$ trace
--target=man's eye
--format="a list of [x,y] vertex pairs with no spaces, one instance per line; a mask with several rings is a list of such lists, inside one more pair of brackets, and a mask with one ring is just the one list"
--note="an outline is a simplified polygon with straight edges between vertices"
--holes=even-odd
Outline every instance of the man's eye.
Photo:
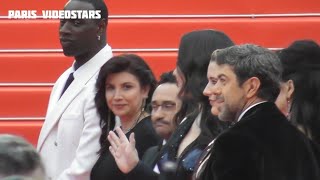
[[215,80],[210,80],[210,83],[214,85],[218,82]]
[[224,78],[220,78],[219,81],[224,85],[226,83],[226,79]]
[[167,104],[163,104],[162,107],[166,109],[172,109],[175,105],[176,104],[168,103]]
[[60,20],[60,26],[63,26],[64,25],[66,21],[64,20]]
[[75,20],[74,23],[76,25],[80,25],[81,23],[81,21],[79,20]]
[[159,106],[154,104],[150,106],[152,107],[151,108],[154,110],[156,110]]

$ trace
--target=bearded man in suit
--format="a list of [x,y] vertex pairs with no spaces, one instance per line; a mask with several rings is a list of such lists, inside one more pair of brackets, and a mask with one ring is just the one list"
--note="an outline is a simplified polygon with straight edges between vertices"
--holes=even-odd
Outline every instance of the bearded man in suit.
[[233,126],[218,136],[207,148],[209,153],[204,154],[199,165],[194,174],[194,179],[209,180],[311,180],[319,180],[319,165],[316,159],[316,153],[307,137],[298,131],[286,118],[273,103],[279,94],[280,88],[279,84],[280,80],[280,75],[282,70],[280,61],[275,54],[267,49],[253,45],[242,45],[214,51],[208,69],[207,76],[209,81],[203,93],[209,97],[209,101],[212,106],[211,112],[219,117],[220,120],[233,122]]

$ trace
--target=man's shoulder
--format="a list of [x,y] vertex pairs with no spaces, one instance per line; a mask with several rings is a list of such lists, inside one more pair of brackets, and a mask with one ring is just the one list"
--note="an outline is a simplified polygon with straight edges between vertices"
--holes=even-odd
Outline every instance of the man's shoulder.
[[145,153],[145,155],[150,155],[154,156],[155,154],[155,153],[159,152],[159,147],[160,149],[159,145],[155,145],[157,146],[153,146],[147,149]]
[[235,144],[233,145],[240,144],[245,142],[247,143],[251,142],[252,143],[256,141],[258,141],[257,140],[252,133],[246,130],[246,128],[237,128],[231,127],[230,129],[226,130],[217,137],[215,141],[215,144],[226,144],[224,145],[231,144]]
[[156,161],[159,152],[159,148],[161,148],[157,145],[158,146],[153,146],[147,149],[142,158],[142,161],[147,165],[151,167],[155,164],[155,159]]

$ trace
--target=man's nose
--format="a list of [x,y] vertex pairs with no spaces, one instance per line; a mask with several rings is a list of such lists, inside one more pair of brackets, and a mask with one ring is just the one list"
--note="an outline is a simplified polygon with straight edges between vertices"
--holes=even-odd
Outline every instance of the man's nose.
[[161,110],[161,106],[160,106],[156,109],[152,110],[151,116],[156,119],[163,118],[164,114],[162,108]]
[[204,95],[210,97],[208,96],[214,95],[221,94],[221,87],[217,84],[210,84],[210,81],[205,88],[203,92]]
[[59,33],[62,35],[71,33],[71,31],[70,27],[69,22],[64,22],[66,23],[61,24],[59,29]]
[[210,96],[211,92],[210,93],[209,86],[210,86],[209,83],[208,83],[203,91],[203,94],[206,96]]

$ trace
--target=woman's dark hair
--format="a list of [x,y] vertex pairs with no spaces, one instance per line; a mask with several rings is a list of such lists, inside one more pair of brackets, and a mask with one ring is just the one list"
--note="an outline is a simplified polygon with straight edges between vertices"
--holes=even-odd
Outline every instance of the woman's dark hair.
[[292,43],[289,47],[282,50],[278,52],[279,57],[283,65],[283,70],[282,79],[285,83],[285,81],[292,80],[294,85],[294,91],[292,97],[292,101],[290,113],[290,121],[294,124],[302,127],[305,133],[312,138],[315,142],[320,143],[320,77],[320,46],[315,42],[311,40],[300,40]]
[[[183,104],[181,110],[177,114],[176,119],[176,123],[178,123],[185,117],[189,115],[192,116],[196,116],[201,110],[202,114],[201,125],[202,131],[208,127],[207,123],[210,123],[210,130],[214,136],[220,132],[221,128],[220,122],[211,113],[211,105],[209,104],[208,97],[203,95],[203,91],[208,83],[207,76],[207,71],[208,67],[211,57],[211,55],[214,50],[229,47],[235,45],[232,41],[227,35],[222,32],[214,30],[199,30],[197,31],[193,31],[186,34],[181,38],[178,55],[177,65],[177,69],[182,73],[185,79],[185,84],[181,89],[180,94],[182,97]],[[199,111],[199,103],[202,109]]]
[[104,64],[101,68],[98,77],[96,85],[97,91],[95,98],[95,102],[98,112],[100,116],[100,125],[102,129],[102,134],[100,138],[100,142],[101,148],[99,153],[102,154],[108,149],[109,143],[107,140],[107,136],[110,130],[112,130],[115,126],[115,116],[113,112],[108,108],[105,95],[105,85],[107,77],[111,74],[123,72],[127,72],[134,75],[138,80],[142,88],[150,86],[150,88],[146,102],[145,106],[150,103],[152,95],[155,89],[157,83],[154,75],[150,68],[144,60],[140,57],[136,55],[132,54],[125,54],[113,57]]

